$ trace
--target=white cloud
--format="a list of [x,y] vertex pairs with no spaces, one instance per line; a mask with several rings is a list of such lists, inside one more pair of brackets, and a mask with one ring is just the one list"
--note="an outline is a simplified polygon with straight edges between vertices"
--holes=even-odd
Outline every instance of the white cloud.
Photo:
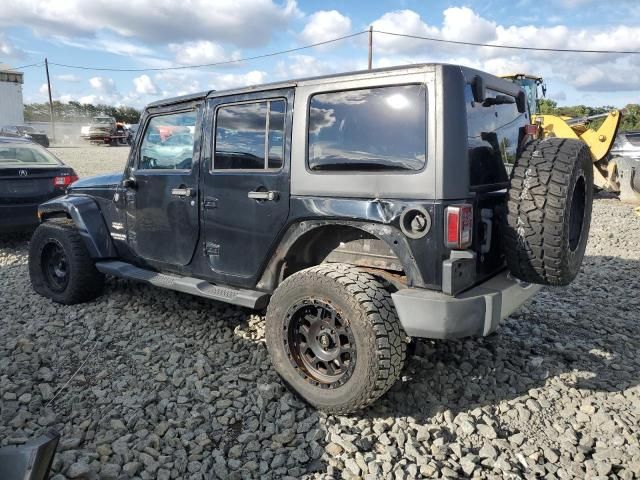
[[111,78],[97,76],[89,79],[89,83],[92,88],[98,92],[104,94],[112,94],[117,92],[115,81]]
[[305,43],[310,44],[317,43],[333,39],[339,37],[347,35],[351,32],[351,21],[349,17],[343,15],[334,9],[329,11],[318,11],[312,14],[309,19],[300,35],[301,40]]
[[193,0],[185,4],[177,3],[173,0],[94,0],[90,2],[79,0],[4,0],[0,4],[0,24],[9,26],[22,25],[32,29],[37,33],[70,37],[78,36],[93,37],[100,31],[109,31],[124,37],[134,38],[153,43],[164,43],[211,38],[244,46],[258,46],[267,42],[273,33],[285,29],[291,20],[301,15],[295,0],[287,0],[282,6],[271,0]]
[[193,65],[214,63],[237,59],[240,59],[240,51],[233,52],[231,56],[227,56],[224,48],[219,44],[206,40],[186,42],[181,44],[170,44],[169,49],[175,53],[176,62],[183,65]]
[[27,55],[23,50],[16,46],[5,38],[3,34],[0,34],[0,53],[3,57],[7,57],[15,59],[19,59],[23,58]]
[[444,20],[441,32],[443,38],[450,40],[482,43],[486,43],[496,38],[496,23],[485,19],[481,17],[468,7],[453,7],[447,8],[444,12]]
[[589,4],[595,3],[596,0],[560,0],[559,2],[563,7],[568,8],[577,8],[586,6]]
[[172,71],[156,73],[153,78],[154,82],[160,91],[159,96],[165,98],[193,93],[204,90],[201,86],[197,77],[203,76],[203,72],[198,72],[195,70],[182,70],[178,72]]
[[245,86],[261,84],[266,82],[267,74],[265,71],[254,70],[244,74],[214,74],[211,84],[213,89],[218,90],[223,90],[235,88],[240,88]]
[[54,78],[59,81],[74,83],[80,82],[81,78],[76,75],[72,74],[59,74],[61,75],[56,75]]
[[124,97],[119,91],[114,80],[111,78],[100,76],[96,76],[91,78],[90,78],[88,82],[92,92],[87,94],[66,95],[67,98],[75,97],[81,103],[105,104],[119,106],[117,105],[127,104],[128,98]]
[[[436,27],[432,27],[423,22],[419,14],[411,10],[401,10],[386,13],[381,17],[372,23],[374,30],[408,35],[434,37],[438,35],[439,31]],[[377,50],[387,53],[410,52],[410,51],[424,49],[425,45],[424,41],[382,34],[374,34],[374,56]]]
[[206,74],[194,70],[182,70],[179,72],[161,72],[154,75],[155,82],[161,90],[160,95],[164,98],[189,94],[205,90],[205,87],[202,87],[198,78]]
[[158,89],[149,76],[145,74],[140,76],[133,79],[135,90],[136,93],[142,95],[153,95],[158,93]]
[[276,67],[276,74],[278,78],[285,79],[291,79],[317,76],[335,71],[336,65],[324,62],[313,56],[305,55],[292,55],[285,60],[279,61]]
[[[538,51],[522,51],[439,43],[387,35],[374,33],[374,61],[376,66],[431,61],[458,63],[498,74],[523,72],[539,74],[585,91],[629,91],[640,90],[640,61],[627,55],[582,54]],[[423,21],[418,13],[411,10],[388,12],[373,23],[374,29],[449,40],[491,44],[562,49],[624,50],[640,50],[640,27],[621,25],[596,29],[578,28],[559,25],[549,27],[504,25],[485,19],[468,7],[452,7],[444,10],[442,26],[430,25]]]
[[599,68],[592,66],[585,68],[577,78],[572,83],[577,90],[602,92],[611,91],[629,91],[640,90],[640,73],[637,68],[628,68],[624,67],[614,70],[613,72],[608,69]]
[[135,57],[153,54],[153,51],[149,48],[125,41],[122,38],[111,35],[105,36],[99,32],[94,39],[88,40],[83,38],[71,39],[63,35],[54,35],[50,38],[55,42],[64,45],[85,50],[100,51],[122,56]]

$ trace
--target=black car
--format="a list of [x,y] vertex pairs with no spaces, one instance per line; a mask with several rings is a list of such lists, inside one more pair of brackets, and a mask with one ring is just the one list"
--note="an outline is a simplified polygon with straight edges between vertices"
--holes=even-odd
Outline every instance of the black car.
[[33,141],[47,148],[50,146],[50,142],[46,133],[42,132],[37,132],[33,127],[25,125],[10,125],[8,126],[3,126],[0,130],[0,136],[14,137],[25,138]]
[[74,170],[64,164],[47,150],[29,140],[11,137],[0,136],[0,231],[19,230],[35,227],[38,223],[37,210],[39,204],[53,198],[64,194],[67,187],[78,178]]

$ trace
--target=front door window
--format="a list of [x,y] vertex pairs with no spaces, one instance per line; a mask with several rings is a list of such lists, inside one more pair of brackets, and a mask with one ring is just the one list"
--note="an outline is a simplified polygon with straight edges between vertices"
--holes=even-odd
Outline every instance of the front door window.
[[156,116],[149,121],[141,146],[139,168],[145,170],[167,169],[174,170],[190,170],[193,162],[193,151],[196,116],[196,111],[189,111]]

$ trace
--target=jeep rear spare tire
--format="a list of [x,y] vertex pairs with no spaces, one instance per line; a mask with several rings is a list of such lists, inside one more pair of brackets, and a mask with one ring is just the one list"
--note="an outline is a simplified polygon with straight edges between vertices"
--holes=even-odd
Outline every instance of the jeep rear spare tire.
[[270,302],[267,312],[265,333],[267,346],[275,369],[286,383],[307,402],[320,409],[333,413],[346,413],[366,407],[387,391],[397,380],[403,367],[406,348],[406,337],[400,325],[389,293],[375,277],[352,266],[341,264],[323,264],[296,273],[285,280],[277,289]]
[[593,175],[591,155],[586,144],[578,140],[555,138],[541,140],[530,142],[516,161],[512,170],[507,200],[507,223],[505,237],[505,255],[508,267],[514,276],[526,282],[556,286],[568,285],[578,274],[586,247],[590,225],[593,195]]

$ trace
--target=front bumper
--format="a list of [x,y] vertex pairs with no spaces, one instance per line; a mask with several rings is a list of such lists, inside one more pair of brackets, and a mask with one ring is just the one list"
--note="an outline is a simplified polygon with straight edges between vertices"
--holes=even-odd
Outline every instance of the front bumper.
[[505,318],[541,289],[541,285],[527,284],[514,279],[504,271],[473,288],[455,296],[446,295],[440,292],[413,288],[403,289],[391,294],[402,326],[408,335],[414,337],[446,339],[480,335],[485,336],[495,331],[501,319]]

